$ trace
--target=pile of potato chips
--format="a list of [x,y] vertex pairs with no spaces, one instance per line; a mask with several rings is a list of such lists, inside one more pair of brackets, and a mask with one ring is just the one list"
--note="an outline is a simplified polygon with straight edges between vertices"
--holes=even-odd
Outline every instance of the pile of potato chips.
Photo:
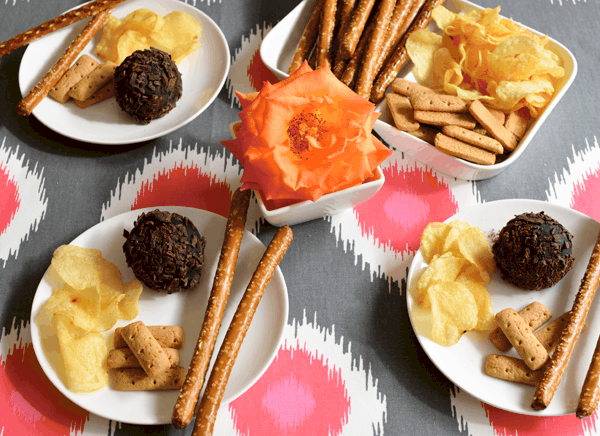
[[119,64],[134,51],[147,49],[154,47],[170,54],[174,62],[178,64],[187,56],[200,48],[200,43],[196,40],[200,37],[202,30],[200,24],[188,13],[181,11],[174,11],[162,17],[149,9],[141,8],[127,15],[122,21],[111,15],[104,26],[101,38],[95,49],[96,53],[101,59]]
[[103,258],[100,251],[96,249],[87,249],[72,245],[63,245],[55,250],[51,264],[52,268],[52,276],[56,276],[56,282],[63,281],[62,287],[55,288],[52,295],[44,306],[51,316],[58,337],[59,345],[66,372],[68,388],[75,392],[89,392],[100,389],[108,384],[108,373],[106,367],[107,348],[104,336],[100,333],[111,329],[119,319],[132,320],[138,316],[138,300],[143,288],[141,283],[136,280],[122,284],[119,268]]
[[541,108],[545,107],[554,93],[557,80],[565,75],[559,56],[547,48],[548,38],[536,35],[510,20],[499,16],[500,8],[472,11],[463,15],[453,13],[441,5],[433,9],[432,18],[443,32],[442,37],[425,29],[414,32],[409,38],[406,44],[407,51],[415,66],[413,72],[419,82],[433,88],[438,88],[467,100],[479,99],[492,107],[505,111],[515,111],[526,106],[533,117],[537,117]]
[[486,288],[495,270],[493,255],[488,241],[482,230],[467,223],[457,220],[448,224],[437,222],[428,224],[421,237],[421,252],[424,260],[428,265],[418,280],[416,287],[412,290],[414,299],[418,305],[431,309],[432,321],[431,335],[434,341],[445,346],[451,346],[458,342],[464,332],[471,330],[484,330],[489,329],[494,318],[490,296]]

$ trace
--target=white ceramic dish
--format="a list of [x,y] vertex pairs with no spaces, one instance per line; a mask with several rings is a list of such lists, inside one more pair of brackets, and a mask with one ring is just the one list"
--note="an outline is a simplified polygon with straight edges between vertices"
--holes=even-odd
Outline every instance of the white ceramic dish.
[[[376,194],[383,185],[385,181],[385,177],[379,166],[377,168],[374,176],[360,185],[336,192],[324,195],[315,201],[305,201],[288,206],[272,209],[268,209],[260,194],[257,192],[258,205],[263,216],[269,223],[275,226],[292,225],[340,213],[357,205],[366,201]],[[235,122],[230,125],[230,132],[233,138],[235,138],[235,128],[242,122]]]
[[[148,8],[163,16],[172,11],[181,10],[187,12],[199,22],[202,28],[202,34],[199,40],[202,47],[184,59],[178,67],[182,75],[183,93],[175,108],[162,118],[157,119],[146,125],[138,125],[128,115],[121,111],[114,97],[82,110],[71,101],[62,104],[47,96],[32,112],[38,120],[49,128],[67,137],[86,142],[100,144],[125,144],[146,141],[165,135],[190,122],[208,108],[220,91],[226,79],[230,64],[230,58],[228,44],[221,30],[208,16],[191,6],[176,0],[131,0],[118,5],[113,14],[122,20],[128,13],[140,8]],[[22,95],[26,95],[55,63],[76,36],[89,20],[83,21],[64,28],[30,44],[23,56],[19,72],[19,84]],[[95,57],[93,50],[100,38],[100,31],[81,53]]]
[[[531,123],[525,135],[513,153],[503,162],[489,166],[474,164],[467,161],[444,154],[427,143],[395,128],[391,115],[384,101],[377,105],[377,110],[383,114],[375,124],[374,129],[381,138],[390,146],[406,153],[418,160],[456,178],[467,180],[479,180],[493,177],[505,169],[521,156],[537,131],[572,83],[577,73],[577,63],[572,53],[558,42],[549,37],[549,46],[562,59],[565,75],[559,82],[552,100],[535,122]],[[288,76],[287,69],[313,7],[314,0],[304,0],[271,30],[262,42],[260,52],[263,62],[278,78],[282,79]],[[481,7],[464,0],[449,0],[444,3],[445,7],[454,12],[467,12],[474,9],[481,10]],[[410,70],[413,64],[408,62],[400,72],[399,76],[412,81],[416,81]],[[428,28],[432,31],[440,33],[433,22]],[[523,25],[534,33],[540,33]]]
[[[484,362],[488,354],[502,354],[487,339],[487,332],[468,332],[452,347],[441,346],[430,339],[430,312],[416,306],[412,298],[412,292],[421,273],[426,266],[419,251],[415,256],[408,273],[407,303],[410,320],[416,335],[425,352],[436,366],[455,384],[481,401],[504,410],[522,414],[545,416],[557,416],[575,413],[581,388],[600,332],[600,318],[594,315],[600,308],[598,297],[594,300],[587,321],[588,327],[581,335],[563,378],[549,407],[542,411],[537,412],[530,407],[535,388],[490,377],[484,374]],[[498,233],[505,224],[516,215],[527,212],[544,212],[564,225],[574,236],[574,263],[571,271],[554,287],[540,291],[525,291],[502,281],[497,273],[488,286],[491,297],[494,314],[510,306],[518,311],[534,301],[539,301],[551,310],[554,319],[571,309],[576,294],[585,271],[600,228],[600,223],[580,213],[564,207],[545,202],[529,200],[504,200],[478,205],[460,212],[445,222],[458,219],[480,227],[489,238],[492,233]],[[507,355],[519,357],[513,348]]]
[[[171,423],[172,408],[180,391],[162,391],[132,392],[116,391],[109,386],[90,394],[77,394],[68,390],[60,371],[61,362],[56,337],[47,327],[41,311],[43,305],[51,295],[54,284],[47,271],[38,287],[32,306],[31,329],[33,346],[41,367],[54,385],[69,399],[84,409],[108,419],[124,423],[156,425]],[[200,284],[194,290],[168,295],[159,293],[145,288],[140,298],[138,319],[149,325],[179,325],[183,327],[186,335],[185,345],[180,354],[181,365],[188,367],[198,337],[220,252],[226,223],[226,218],[203,210],[183,207],[161,207],[161,209],[179,213],[191,219],[206,240],[205,255],[205,264]],[[247,390],[266,370],[278,352],[287,322],[288,312],[288,297],[284,277],[278,267],[259,305],[232,371],[225,393],[222,406],[232,401]],[[147,208],[124,213],[96,225],[75,239],[72,244],[101,250],[104,257],[119,267],[125,282],[135,278],[131,270],[127,267],[122,248],[124,242],[123,229],[132,229],[135,219],[142,213],[156,208]],[[211,367],[238,304],[257,265],[266,248],[253,234],[245,231],[229,299],[211,363]],[[115,327],[124,326],[131,322],[120,320]],[[107,339],[113,335],[106,332]]]

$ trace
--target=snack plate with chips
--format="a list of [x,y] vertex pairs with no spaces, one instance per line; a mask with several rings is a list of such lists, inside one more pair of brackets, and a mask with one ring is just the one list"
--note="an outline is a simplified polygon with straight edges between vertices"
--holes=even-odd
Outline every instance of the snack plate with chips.
[[[225,82],[230,64],[229,46],[221,30],[211,18],[192,6],[175,0],[131,0],[122,3],[114,9],[113,15],[121,19],[131,12],[141,8],[147,8],[162,16],[174,11],[185,11],[200,23],[202,30],[199,40],[201,48],[187,56],[178,66],[183,82],[183,94],[176,107],[166,115],[146,125],[138,125],[125,113],[117,105],[115,98],[111,98],[84,109],[80,108],[71,101],[62,104],[49,97],[45,98],[33,111],[33,115],[43,124],[56,132],[73,139],[96,144],[124,144],[142,142],[162,136],[177,129],[195,119],[215,100]],[[19,72],[19,86],[23,97],[33,88],[58,59],[71,42],[81,32],[88,19],[53,33],[30,44],[23,56]],[[93,52],[101,36],[100,31],[80,54],[87,54],[101,61]]]
[[[124,423],[156,425],[170,423],[172,413],[179,391],[116,391],[110,385],[90,394],[77,394],[67,389],[58,347],[56,335],[43,315],[43,305],[52,294],[55,284],[49,268],[40,283],[33,301],[31,316],[31,331],[34,350],[42,368],[52,383],[69,399],[84,409],[108,419]],[[180,364],[188,368],[201,326],[220,252],[226,221],[224,217],[198,209],[182,207],[162,207],[159,209],[177,213],[189,217],[206,239],[205,260],[200,284],[194,290],[169,295],[144,288],[139,300],[139,314],[136,320],[141,320],[147,325],[179,325],[185,329],[185,346],[180,352]],[[287,323],[288,311],[288,298],[286,284],[281,270],[277,268],[254,317],[231,374],[224,397],[223,405],[233,400],[246,391],[266,370],[278,352]],[[131,230],[136,219],[142,212],[156,209],[150,208],[136,210],[122,214],[100,223],[80,235],[70,243],[82,247],[100,249],[104,258],[118,266],[124,281],[134,280],[133,271],[127,267],[122,248],[124,242],[123,229]],[[253,235],[246,230],[243,238],[230,296],[216,344],[216,351],[220,345],[237,306],[266,247]],[[113,327],[105,336],[111,349]],[[121,327],[133,322],[120,320],[115,327]]]
[[[507,353],[500,353],[487,338],[489,331],[471,331],[463,335],[457,344],[449,347],[440,346],[431,339],[431,312],[417,306],[412,293],[420,275],[426,266],[419,249],[415,256],[408,273],[407,306],[411,323],[419,342],[430,359],[444,375],[459,387],[485,403],[512,412],[531,415],[556,416],[575,413],[580,392],[600,331],[600,318],[594,316],[594,311],[600,310],[600,303],[597,298],[593,303],[587,320],[588,328],[582,332],[564,376],[551,404],[547,409],[537,412],[530,407],[535,388],[490,377],[484,373],[484,361],[489,354],[504,354],[519,358],[514,349]],[[534,301],[539,301],[552,311],[552,320],[570,310],[584,273],[600,228],[600,223],[578,212],[564,207],[541,201],[516,199],[491,202],[466,209],[445,221],[461,220],[481,228],[491,242],[508,221],[516,215],[526,212],[544,212],[564,225],[574,236],[574,262],[572,270],[555,286],[541,291],[526,291],[504,282],[496,272],[487,287],[490,294],[494,313],[510,307],[518,311]]]
[[[491,165],[479,165],[445,154],[431,145],[395,128],[391,114],[384,100],[377,105],[377,110],[383,114],[375,123],[374,130],[388,145],[395,149],[406,153],[418,160],[456,178],[467,180],[481,180],[495,176],[516,161],[525,150],[540,127],[572,83],[577,73],[577,64],[574,56],[567,48],[550,37],[548,47],[558,55],[562,61],[565,72],[564,77],[559,80],[553,97],[536,121],[530,124],[524,136],[517,147],[505,161]],[[313,8],[314,0],[304,0],[270,31],[261,44],[261,57],[266,66],[280,79],[287,77],[287,70],[297,45]],[[483,10],[480,6],[464,0],[446,0],[442,6],[455,13],[463,13],[473,10]],[[397,76],[415,82],[415,78],[411,71],[413,63],[408,61]],[[433,21],[427,28],[433,32],[441,33]],[[522,26],[536,34],[540,33],[526,26]]]

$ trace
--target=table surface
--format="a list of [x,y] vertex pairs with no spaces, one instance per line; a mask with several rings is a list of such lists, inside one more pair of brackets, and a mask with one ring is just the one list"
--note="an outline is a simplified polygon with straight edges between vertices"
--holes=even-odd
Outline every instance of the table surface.
[[[496,177],[475,183],[448,177],[396,150],[382,166],[387,181],[377,197],[351,211],[293,226],[294,242],[280,265],[289,291],[289,315],[284,341],[272,366],[250,390],[219,412],[217,435],[362,435],[373,434],[564,435],[597,434],[596,416],[582,422],[571,416],[545,418],[508,413],[482,403],[455,387],[435,368],[418,343],[409,322],[406,304],[406,275],[426,222],[443,220],[468,207],[500,199],[527,198],[565,205],[599,220],[600,148],[597,141],[600,88],[595,84],[600,56],[596,41],[599,29],[600,3],[596,0],[479,0],[480,6],[502,6],[502,14],[553,37],[572,51],[580,67],[574,83],[545,122],[518,161]],[[0,206],[0,392],[0,434],[63,435],[73,431],[85,435],[191,434],[191,426],[180,432],[169,425],[144,427],[113,422],[88,413],[71,403],[53,387],[40,368],[31,344],[30,312],[34,294],[56,247],[69,242],[96,223],[126,211],[148,206],[176,205],[196,207],[227,216],[231,193],[240,186],[241,168],[219,141],[229,138],[228,124],[238,119],[239,107],[233,91],[250,92],[274,77],[261,62],[258,50],[265,35],[298,4],[298,0],[190,0],[186,2],[210,16],[222,29],[230,46],[231,66],[227,81],[216,101],[191,123],[163,137],[141,144],[104,146],[75,142],[51,131],[33,117],[20,118],[13,109],[21,98],[17,76],[24,47],[0,59]],[[0,38],[1,42],[80,3],[75,0],[6,0],[0,4]],[[257,203],[253,200],[247,226],[267,245],[276,229],[261,220]]]

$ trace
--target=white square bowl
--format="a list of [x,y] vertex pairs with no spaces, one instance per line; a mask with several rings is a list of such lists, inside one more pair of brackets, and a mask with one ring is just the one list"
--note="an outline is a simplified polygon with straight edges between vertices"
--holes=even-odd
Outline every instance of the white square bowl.
[[[493,177],[505,169],[521,156],[537,131],[572,83],[577,73],[577,63],[572,53],[556,40],[549,38],[548,47],[558,55],[562,61],[565,74],[559,81],[552,99],[535,121],[531,122],[525,134],[516,148],[504,161],[489,166],[476,164],[443,153],[431,145],[396,128],[388,109],[385,100],[377,105],[377,111],[383,113],[374,125],[374,130],[387,144],[444,173],[462,180],[480,180]],[[281,80],[288,76],[287,69],[314,5],[314,0],[304,0],[270,31],[262,42],[260,50],[261,59],[270,70]],[[480,10],[484,8],[464,0],[447,0],[443,5],[453,12],[464,13],[474,10]],[[412,63],[408,62],[400,72],[398,76],[414,82],[416,81],[411,72]],[[434,32],[441,32],[433,22],[428,29]],[[526,26],[521,26],[537,34],[541,33]]]
[[[374,176],[368,179],[360,185],[332,193],[324,195],[315,201],[304,201],[287,206],[274,209],[268,209],[260,194],[256,192],[260,210],[264,218],[271,224],[275,226],[292,225],[337,214],[360,204],[369,199],[377,193],[383,185],[385,181],[385,177],[379,166],[375,171]],[[230,132],[232,137],[236,138],[236,129],[242,122],[235,122],[230,125]]]

